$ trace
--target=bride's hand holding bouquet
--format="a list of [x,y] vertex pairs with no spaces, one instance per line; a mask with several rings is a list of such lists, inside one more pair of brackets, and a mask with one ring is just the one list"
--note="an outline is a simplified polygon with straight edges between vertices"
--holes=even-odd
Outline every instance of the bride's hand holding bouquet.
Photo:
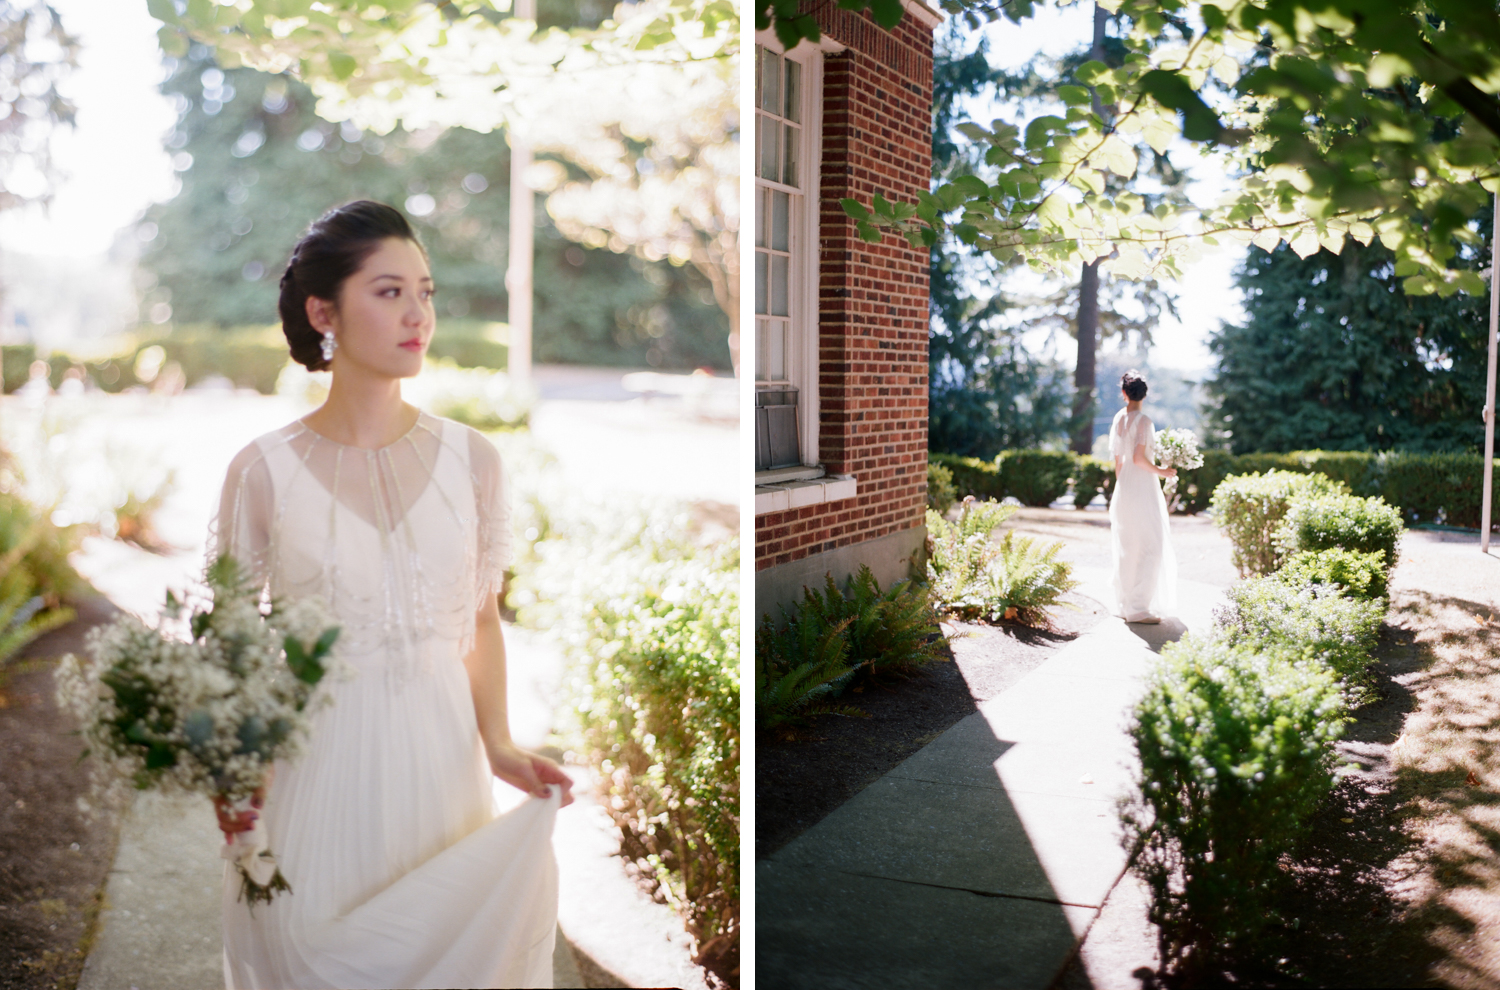
[[235,864],[243,879],[242,894],[250,903],[270,902],[276,892],[290,889],[269,849],[258,817],[276,760],[294,756],[307,735],[315,688],[333,666],[332,647],[340,632],[319,601],[275,602],[263,612],[260,593],[233,559],[223,555],[207,571],[208,599],[189,606],[169,593],[159,625],[152,629],[128,614],[92,632],[87,642],[89,658],[65,657],[57,672],[59,702],[79,718],[88,751],[140,790],[204,794],[212,800],[227,842],[221,854]]

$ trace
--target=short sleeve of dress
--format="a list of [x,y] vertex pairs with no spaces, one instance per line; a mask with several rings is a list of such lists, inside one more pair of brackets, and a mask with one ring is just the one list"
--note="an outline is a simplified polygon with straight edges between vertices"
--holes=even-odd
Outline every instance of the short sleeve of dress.
[[227,555],[235,559],[262,584],[268,579],[268,556],[274,501],[274,489],[269,468],[258,444],[251,444],[236,455],[228,470],[211,530],[208,547],[210,562]]
[[469,431],[469,461],[474,482],[477,513],[476,611],[501,591],[505,571],[511,563],[512,549],[510,510],[501,457],[496,447],[477,431]]
[[1134,446],[1145,445],[1145,454],[1148,460],[1154,460],[1154,425],[1148,417],[1142,415],[1138,418],[1135,430],[1135,435],[1132,441],[1132,455]]

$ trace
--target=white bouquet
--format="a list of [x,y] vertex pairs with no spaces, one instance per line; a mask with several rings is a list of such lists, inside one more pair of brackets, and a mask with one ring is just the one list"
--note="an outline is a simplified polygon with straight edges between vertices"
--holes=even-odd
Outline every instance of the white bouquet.
[[[1159,466],[1165,468],[1174,468],[1180,471],[1186,469],[1194,469],[1202,466],[1204,462],[1197,438],[1190,430],[1178,428],[1161,432],[1155,438]],[[1164,491],[1169,504],[1174,500],[1178,478],[1173,477],[1165,479]]]
[[[340,632],[318,601],[272,602],[268,614],[262,608],[259,591],[230,557],[221,557],[208,569],[206,581],[211,598],[190,608],[169,592],[160,623],[154,630],[128,614],[91,632],[87,642],[89,660],[67,655],[57,670],[59,704],[78,716],[90,752],[141,790],[204,794],[242,822],[250,819],[274,761],[294,756],[306,735],[314,689],[332,666],[332,647]],[[243,879],[241,895],[251,903],[270,902],[276,891],[290,890],[257,822],[230,837],[221,855],[235,863]]]

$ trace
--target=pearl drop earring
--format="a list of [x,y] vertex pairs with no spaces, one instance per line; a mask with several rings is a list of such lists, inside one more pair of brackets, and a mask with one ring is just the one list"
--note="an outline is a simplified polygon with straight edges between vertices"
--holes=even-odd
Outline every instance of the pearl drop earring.
[[323,335],[321,346],[322,357],[325,363],[331,362],[335,350],[337,346],[337,342],[333,333],[329,332]]

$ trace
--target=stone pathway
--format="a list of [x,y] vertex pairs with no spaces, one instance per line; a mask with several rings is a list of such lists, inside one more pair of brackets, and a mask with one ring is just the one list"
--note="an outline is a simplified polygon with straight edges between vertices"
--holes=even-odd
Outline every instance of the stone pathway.
[[[1191,629],[1206,628],[1232,574],[1227,545],[1195,520],[1173,520],[1174,543],[1193,563],[1180,581],[1178,617],[1159,626],[1129,626],[1115,618],[1105,620],[1010,688],[992,699],[787,846],[756,865],[757,984],[766,988],[954,987],[1047,988],[1076,952],[1123,876],[1127,860],[1120,840],[1114,802],[1130,784],[1132,753],[1124,727],[1153,650]],[[1095,513],[1029,509],[1015,517],[1012,529],[1064,538],[1083,595],[1108,602],[1108,530]]]

